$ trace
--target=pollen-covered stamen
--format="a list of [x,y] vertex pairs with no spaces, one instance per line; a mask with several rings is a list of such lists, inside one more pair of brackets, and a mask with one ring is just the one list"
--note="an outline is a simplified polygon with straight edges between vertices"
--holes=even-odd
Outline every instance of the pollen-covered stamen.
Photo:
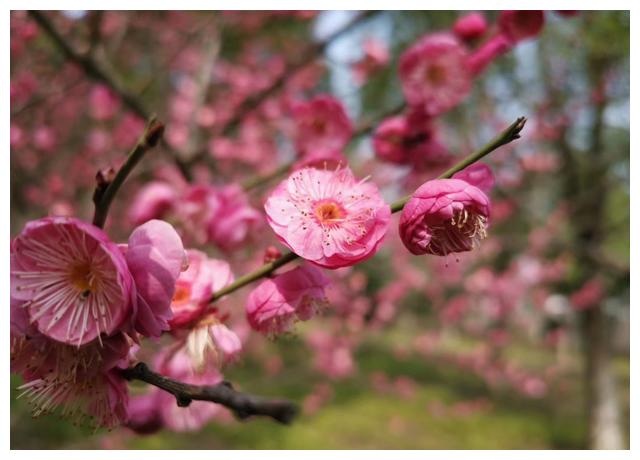
[[429,228],[431,232],[431,239],[426,249],[428,253],[436,255],[444,256],[450,253],[469,251],[477,247],[482,239],[486,238],[487,218],[471,209],[464,208],[456,211],[451,219],[439,225],[431,225]]
[[324,200],[317,203],[314,208],[314,214],[318,222],[322,225],[332,225],[337,224],[343,221],[346,214],[344,210],[337,202],[330,200]]

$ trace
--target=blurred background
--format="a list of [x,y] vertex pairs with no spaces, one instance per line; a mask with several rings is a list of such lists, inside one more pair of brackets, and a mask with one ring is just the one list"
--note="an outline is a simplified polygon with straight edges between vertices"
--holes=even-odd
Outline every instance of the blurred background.
[[[397,216],[381,252],[356,268],[333,271],[327,311],[285,336],[270,340],[248,330],[242,312],[248,288],[223,300],[245,345],[240,361],[224,369],[225,377],[244,390],[297,401],[303,414],[291,427],[264,420],[238,422],[224,410],[197,432],[163,431],[144,437],[123,428],[111,432],[90,430],[52,416],[34,419],[14,389],[11,394],[11,448],[171,448],[194,449],[249,448],[540,449],[629,448],[629,12],[545,13],[545,25],[539,37],[520,43],[476,78],[469,98],[436,121],[441,141],[455,158],[468,154],[522,114],[529,119],[521,139],[487,157],[497,177],[490,233],[479,249],[458,258],[413,257],[405,250],[396,234]],[[91,218],[94,177],[98,169],[119,165],[144,128],[144,119],[153,112],[167,125],[166,144],[150,153],[131,176],[113,207],[108,233],[123,242],[132,229],[127,209],[143,185],[153,180],[177,181],[181,173],[195,183],[244,184],[248,201],[261,212],[266,193],[277,183],[276,168],[293,160],[290,107],[293,101],[326,92],[342,101],[358,132],[345,153],[358,177],[371,176],[389,202],[408,193],[445,168],[418,171],[380,161],[372,149],[371,130],[403,104],[396,64],[401,52],[426,33],[450,29],[464,11],[384,12],[41,12],[37,18],[16,10],[11,15],[11,231],[14,236],[28,220],[51,214]],[[231,263],[236,277],[260,264],[266,246],[277,242],[266,225],[233,252],[210,244],[191,244]],[[498,12],[484,12],[492,28]],[[12,389],[20,385],[19,378],[12,376]]]

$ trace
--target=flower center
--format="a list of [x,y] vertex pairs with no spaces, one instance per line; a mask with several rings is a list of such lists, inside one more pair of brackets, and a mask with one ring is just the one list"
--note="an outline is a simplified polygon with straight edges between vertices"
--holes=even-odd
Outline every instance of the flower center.
[[314,211],[316,217],[321,224],[333,224],[341,221],[344,216],[344,212],[340,206],[336,203],[331,201],[324,201],[317,204]]
[[91,266],[89,262],[85,262],[80,264],[73,266],[70,273],[70,280],[74,287],[78,289],[84,296],[87,296],[96,290],[97,280],[95,274],[91,271]]
[[425,74],[425,78],[426,82],[436,86],[440,85],[445,82],[447,74],[446,70],[443,66],[437,65],[432,65],[427,67]]
[[190,290],[189,286],[177,284],[174,295],[172,299],[172,304],[176,304],[180,305],[188,302],[191,296]]

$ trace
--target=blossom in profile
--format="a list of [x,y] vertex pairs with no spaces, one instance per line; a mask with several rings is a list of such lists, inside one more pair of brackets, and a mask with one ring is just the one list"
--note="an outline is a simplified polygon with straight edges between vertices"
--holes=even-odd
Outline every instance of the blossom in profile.
[[468,53],[466,49],[455,36],[447,33],[433,33],[425,36],[403,53],[400,59],[399,70],[403,93],[409,105],[421,108],[428,116],[435,116],[445,112],[459,104],[469,94],[471,87],[471,77],[466,64]]
[[403,209],[400,219],[399,230],[402,241],[410,252],[417,255],[426,254],[445,256],[451,253],[470,251],[476,247],[481,240],[485,238],[490,214],[490,202],[486,194],[477,187],[459,179],[435,179],[425,183],[416,190]]
[[152,220],[135,229],[130,236],[125,252],[126,261],[135,284],[136,292],[136,315],[134,319],[135,330],[146,336],[157,337],[164,331],[169,329],[169,322],[173,315],[171,304],[175,291],[176,282],[181,271],[187,268],[188,261],[180,238],[172,226],[164,221]]
[[315,150],[320,151],[341,151],[349,142],[353,133],[353,126],[341,102],[333,97],[323,94],[306,101],[295,104],[292,110],[295,127],[295,144],[300,154],[305,154]]
[[498,19],[498,24],[501,31],[505,36],[515,43],[516,42],[535,37],[540,33],[544,25],[544,11],[540,10],[502,10]]
[[96,341],[80,348],[54,341],[41,334],[37,333],[31,336],[13,336],[11,346],[11,371],[20,375],[25,383],[18,388],[22,392],[20,396],[25,398],[30,403],[34,417],[50,413],[59,408],[60,415],[77,423],[91,426],[113,428],[126,422],[128,418],[128,391],[126,381],[119,375],[118,366],[125,363],[130,346],[130,340],[122,334],[103,339],[101,344]]
[[437,130],[432,118],[425,115],[420,110],[413,110],[406,115],[396,116],[385,119],[376,129],[373,136],[373,144],[375,153],[381,160],[400,165],[410,165],[415,171],[423,171],[434,166],[442,166],[449,161],[450,155],[447,149],[440,141]]
[[211,215],[208,224],[208,240],[224,250],[232,250],[243,244],[262,223],[263,216],[256,209],[251,206],[245,193],[239,185],[230,185],[216,190],[209,202]]
[[79,346],[86,344],[103,335],[109,336],[117,332],[130,316],[133,308],[132,296],[135,291],[127,263],[120,250],[101,229],[75,218],[65,217],[48,217],[29,222],[13,242],[11,249],[11,303],[27,312],[29,321],[44,335],[59,342]]
[[320,266],[333,269],[353,265],[371,257],[378,249],[386,233],[390,217],[390,208],[384,201],[375,185],[365,180],[357,180],[349,168],[343,168],[332,171],[306,168],[294,172],[275,189],[268,198],[265,204],[268,222],[280,240],[299,256]]
[[461,40],[473,40],[481,37],[487,31],[488,27],[486,19],[482,13],[472,12],[457,19],[453,27],[453,31]]
[[172,331],[180,328],[187,327],[202,315],[213,293],[232,282],[234,278],[228,263],[222,260],[208,258],[206,254],[197,250],[187,250],[188,268],[180,274],[177,280],[173,297],[171,303],[171,308],[173,316],[169,323]]
[[458,179],[463,180],[470,184],[475,186],[481,190],[487,195],[495,185],[495,177],[490,167],[484,163],[477,162],[458,172],[451,177],[454,179]]
[[140,225],[150,220],[162,218],[176,203],[178,196],[176,189],[167,183],[162,181],[153,181],[141,188],[135,197],[128,211],[129,219],[133,225]]
[[246,313],[249,324],[253,329],[266,334],[277,334],[290,330],[296,320],[309,320],[315,312],[327,303],[324,290],[329,285],[329,281],[318,268],[308,265],[303,265],[287,272],[264,280],[251,292],[247,300]]

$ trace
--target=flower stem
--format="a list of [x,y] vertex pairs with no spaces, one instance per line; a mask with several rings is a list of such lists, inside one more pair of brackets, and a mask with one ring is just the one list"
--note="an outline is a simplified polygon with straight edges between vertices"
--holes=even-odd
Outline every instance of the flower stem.
[[[488,143],[476,151],[472,153],[446,171],[441,174],[437,179],[443,179],[448,178],[484,157],[498,148],[520,138],[520,134],[526,122],[526,118],[520,117],[513,123]],[[209,300],[211,303],[259,279],[269,275],[279,268],[300,257],[292,252],[287,252],[279,258],[272,262],[265,264],[256,270],[241,277],[224,288],[214,293]],[[410,195],[395,202],[391,205],[392,214],[401,211],[410,197]]]
[[139,162],[147,151],[154,147],[161,140],[164,130],[164,125],[156,120],[155,117],[151,117],[143,134],[136,145],[130,152],[125,162],[115,175],[113,179],[95,201],[95,211],[93,220],[93,224],[100,228],[104,227],[109,209],[114,197],[132,170]]

